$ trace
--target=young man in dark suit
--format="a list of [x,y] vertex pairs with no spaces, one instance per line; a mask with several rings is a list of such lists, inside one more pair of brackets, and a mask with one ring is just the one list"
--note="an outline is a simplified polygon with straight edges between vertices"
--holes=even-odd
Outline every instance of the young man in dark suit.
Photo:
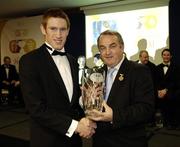
[[79,105],[80,89],[78,83],[78,65],[75,59],[69,54],[65,52],[64,44],[65,44],[69,31],[70,27],[70,23],[67,15],[61,10],[57,8],[53,8],[55,9],[50,9],[44,13],[41,26],[41,31],[45,38],[45,43],[39,48],[23,56],[20,60],[20,77],[24,99],[31,118],[31,147],[75,147],[73,146],[81,147],[81,137],[89,138],[94,132],[94,128],[96,127],[96,124],[86,118],[82,118],[83,116],[83,111]]
[[157,79],[158,103],[158,107],[161,111],[163,115],[164,119],[164,126],[168,128],[169,129],[174,129],[178,128],[179,130],[180,124],[179,113],[180,113],[179,109],[180,101],[179,99],[180,95],[180,78],[179,73],[180,75],[180,70],[178,66],[172,61],[172,55],[171,50],[170,50],[166,48],[166,49],[163,50],[161,54],[163,61],[163,62],[158,65],[157,66]]
[[[103,112],[93,110],[90,117],[92,120],[97,121],[97,127],[96,132],[93,136],[93,147],[147,147],[147,141],[145,129],[145,124],[151,118],[154,111],[154,94],[152,78],[151,79],[150,71],[147,67],[137,63],[137,62],[128,61],[124,54],[124,44],[123,40],[121,36],[118,32],[108,30],[101,33],[99,37],[97,42],[101,57],[106,66],[107,73],[106,78],[106,87],[108,87],[106,90],[106,101],[103,102],[104,110]],[[110,77],[113,78],[109,81],[112,81],[112,87],[109,87],[111,82],[107,82]],[[110,89],[110,91],[107,90]]]

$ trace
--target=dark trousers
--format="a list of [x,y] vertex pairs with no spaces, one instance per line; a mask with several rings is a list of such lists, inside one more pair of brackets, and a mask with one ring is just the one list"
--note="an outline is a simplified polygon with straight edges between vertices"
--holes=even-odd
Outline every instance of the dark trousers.
[[159,109],[160,109],[163,116],[164,121],[164,125],[167,126],[175,126],[177,125],[178,113],[177,109],[179,108],[179,106],[177,107],[177,104],[176,99],[159,99],[158,103],[159,105]]

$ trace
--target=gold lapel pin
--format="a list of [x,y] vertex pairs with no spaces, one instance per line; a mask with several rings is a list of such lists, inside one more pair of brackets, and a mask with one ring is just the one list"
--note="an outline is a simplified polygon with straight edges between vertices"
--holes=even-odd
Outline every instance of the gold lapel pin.
[[124,79],[124,74],[120,74],[119,79],[121,81],[125,80]]

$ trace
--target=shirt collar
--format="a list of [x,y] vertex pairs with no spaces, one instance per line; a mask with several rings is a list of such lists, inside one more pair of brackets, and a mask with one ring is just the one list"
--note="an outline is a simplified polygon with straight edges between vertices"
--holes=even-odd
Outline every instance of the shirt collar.
[[[47,49],[50,54],[52,54],[55,49],[48,43],[46,41],[45,44],[51,48],[52,48],[52,50],[48,49]],[[61,50],[61,52],[65,52],[64,46]]]
[[170,62],[166,63],[163,62],[164,65],[166,65],[170,66]]
[[139,60],[138,63],[142,64],[141,60]]
[[[124,53],[123,56],[121,60],[114,68],[118,71],[123,62],[125,58],[125,57]],[[108,67],[108,71],[110,68],[112,67]]]

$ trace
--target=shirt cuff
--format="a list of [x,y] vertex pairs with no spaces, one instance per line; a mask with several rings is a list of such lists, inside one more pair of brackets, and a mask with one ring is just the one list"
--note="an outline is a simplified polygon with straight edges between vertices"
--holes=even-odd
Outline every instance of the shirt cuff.
[[66,136],[71,137],[76,129],[78,124],[78,121],[74,120],[72,120],[71,124],[67,132],[66,131]]

